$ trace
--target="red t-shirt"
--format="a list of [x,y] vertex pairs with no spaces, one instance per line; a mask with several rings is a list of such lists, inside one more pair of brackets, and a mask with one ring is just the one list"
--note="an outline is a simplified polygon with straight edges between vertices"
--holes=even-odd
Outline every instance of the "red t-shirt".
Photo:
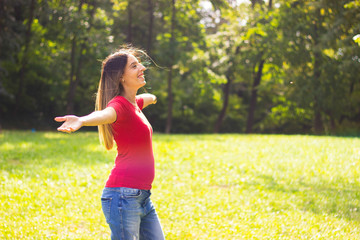
[[116,96],[106,105],[115,109],[117,116],[116,121],[112,124],[112,128],[115,141],[117,145],[117,149],[118,153],[115,160],[115,164],[112,170],[105,187],[126,187],[146,190],[150,190],[154,177],[154,160],[152,144],[152,127],[142,112],[143,104],[143,99],[137,96],[136,99],[137,106],[136,107],[125,98],[121,96]]

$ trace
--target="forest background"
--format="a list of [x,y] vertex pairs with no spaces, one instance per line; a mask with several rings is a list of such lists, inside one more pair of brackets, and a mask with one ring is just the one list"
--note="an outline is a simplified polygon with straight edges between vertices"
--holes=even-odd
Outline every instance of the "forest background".
[[342,134],[359,136],[360,129],[360,0],[214,0],[210,1],[188,0],[1,0],[0,5],[0,126],[4,129],[55,129],[57,125],[53,120],[54,116],[66,114],[84,115],[94,110],[94,99],[100,77],[101,61],[123,44],[130,43],[145,50],[156,64],[149,59],[141,59],[147,67],[146,76],[147,84],[145,90],[158,96],[158,104],[144,110],[155,131],[170,133],[209,133],[213,132],[315,134]]

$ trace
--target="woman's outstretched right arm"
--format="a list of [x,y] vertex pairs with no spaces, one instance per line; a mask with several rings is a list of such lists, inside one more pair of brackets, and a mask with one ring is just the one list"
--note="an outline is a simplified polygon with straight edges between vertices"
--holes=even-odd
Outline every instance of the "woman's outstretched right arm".
[[99,111],[95,111],[88,115],[81,117],[76,116],[72,115],[68,115],[60,117],[56,117],[54,121],[61,122],[65,122],[56,130],[69,133],[76,131],[82,127],[83,126],[96,126],[106,124],[110,124],[116,121],[116,113],[115,109],[111,107],[108,107],[103,110]]

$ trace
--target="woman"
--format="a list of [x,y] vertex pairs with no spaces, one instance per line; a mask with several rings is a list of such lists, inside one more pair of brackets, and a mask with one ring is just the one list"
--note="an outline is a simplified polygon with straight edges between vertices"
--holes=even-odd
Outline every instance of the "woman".
[[96,102],[96,110],[87,116],[79,117],[71,115],[54,118],[59,122],[64,122],[57,130],[69,133],[76,131],[83,126],[98,126],[100,139],[108,150],[112,148],[115,139],[118,153],[115,160],[115,164],[107,181],[101,199],[103,212],[111,230],[111,239],[147,239],[160,240],[165,238],[154,207],[150,199],[150,191],[154,177],[154,159],[152,145],[152,128],[141,110],[147,106],[156,103],[156,97],[149,93],[136,95],[138,90],[146,84],[144,76],[145,67],[139,61],[137,57],[144,52],[133,48],[124,48],[109,56],[103,61],[101,75]]

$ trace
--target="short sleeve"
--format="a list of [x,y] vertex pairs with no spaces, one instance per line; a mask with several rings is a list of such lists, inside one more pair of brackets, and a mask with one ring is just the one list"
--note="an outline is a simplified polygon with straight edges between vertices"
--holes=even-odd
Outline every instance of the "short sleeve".
[[126,110],[123,104],[123,103],[119,97],[114,97],[107,105],[107,107],[113,107],[116,112],[117,117],[115,122],[119,120],[120,119],[124,118]]
[[142,111],[144,102],[143,98],[139,97],[141,96],[136,96],[136,101],[138,106]]

